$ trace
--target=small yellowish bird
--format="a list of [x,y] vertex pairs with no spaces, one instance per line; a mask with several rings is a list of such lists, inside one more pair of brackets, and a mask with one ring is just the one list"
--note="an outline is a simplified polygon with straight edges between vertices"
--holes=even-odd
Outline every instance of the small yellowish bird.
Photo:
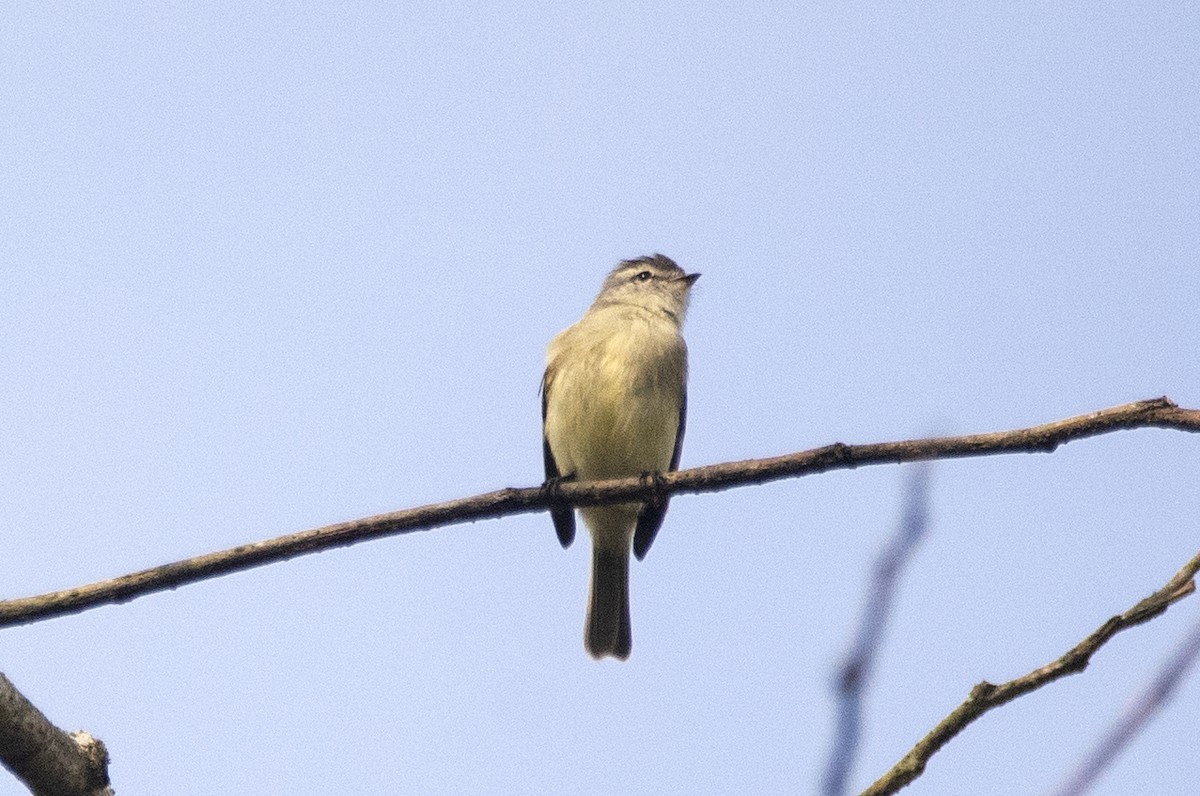
[[[681,331],[692,287],[700,274],[688,274],[667,256],[657,254],[621,262],[608,276],[592,305],[579,321],[556,336],[549,345],[542,387],[543,449],[547,484],[563,479],[586,481],[653,474],[677,470],[686,421],[687,350]],[[584,644],[591,657],[627,659],[631,649],[628,573],[630,547],[640,561],[645,556],[662,523],[668,503],[628,503],[580,508],[592,540],[592,575]],[[562,547],[570,546],[575,536],[574,512],[570,506],[550,511]]]

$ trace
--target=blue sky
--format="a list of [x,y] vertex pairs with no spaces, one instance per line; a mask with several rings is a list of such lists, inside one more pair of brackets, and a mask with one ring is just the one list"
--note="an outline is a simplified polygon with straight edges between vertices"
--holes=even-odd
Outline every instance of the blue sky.
[[[312,526],[541,480],[538,382],[548,339],[579,316],[618,259],[658,251],[701,273],[686,331],[692,357],[685,467],[822,446],[1022,427],[1158,394],[1200,407],[1200,58],[1200,15],[1193,4],[1011,5],[989,10],[949,3],[728,7],[703,4],[362,4],[333,6],[94,4],[13,6],[0,30],[0,298],[0,580],[5,598],[41,593]],[[560,550],[547,515],[525,515],[358,545],[0,634],[0,669],[61,727],[86,728],[109,743],[118,793],[807,792],[817,789],[833,725],[830,674],[851,638],[871,560],[896,523],[906,469],[871,468],[675,500],[651,555],[632,568],[634,654],[627,664],[593,663],[581,648],[588,546]],[[1198,548],[1197,438],[1149,429],[1076,442],[1054,453],[942,463],[932,471],[932,525],[905,580],[866,706],[870,719],[853,783],[865,787],[961,700],[976,681],[1010,679],[1050,660],[1166,581]],[[1055,786],[1200,616],[1195,597],[1105,647],[1088,671],[986,716],[935,758],[911,793],[1037,794]],[[1105,794],[1180,792],[1193,778],[1200,691],[1195,675],[1096,790]]]

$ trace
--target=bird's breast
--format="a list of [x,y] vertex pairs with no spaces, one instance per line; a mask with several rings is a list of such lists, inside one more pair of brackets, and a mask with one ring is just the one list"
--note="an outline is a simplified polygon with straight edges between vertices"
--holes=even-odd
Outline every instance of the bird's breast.
[[685,351],[675,329],[660,330],[649,324],[589,329],[580,324],[559,335],[551,349],[550,366],[554,377],[549,389],[546,433],[561,473],[574,472],[580,480],[621,477],[668,469],[674,447],[685,380]]

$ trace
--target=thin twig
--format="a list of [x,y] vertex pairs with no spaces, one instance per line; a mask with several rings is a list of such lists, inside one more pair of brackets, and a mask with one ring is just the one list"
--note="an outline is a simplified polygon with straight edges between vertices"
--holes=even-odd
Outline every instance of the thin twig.
[[1072,774],[1055,796],[1082,796],[1153,716],[1169,701],[1180,681],[1200,656],[1200,622],[1197,622],[1183,641],[1156,674],[1154,678],[1132,702],[1106,734]]
[[76,613],[104,604],[120,603],[151,593],[307,554],[383,537],[463,522],[545,510],[553,505],[589,505],[665,499],[669,494],[715,492],[739,486],[873,464],[894,463],[1021,452],[1049,452],[1065,442],[1124,429],[1155,427],[1200,432],[1200,410],[1182,409],[1164,397],[1119,406],[1026,429],[974,435],[858,445],[835,444],[786,456],[714,465],[669,473],[657,479],[636,478],[560,484],[551,490],[543,487],[513,488],[323,527],[206,554],[107,580],[32,597],[0,601],[0,627],[24,624],[60,615]]
[[897,582],[914,550],[928,527],[929,463],[921,462],[912,472],[906,491],[905,507],[895,534],[876,560],[861,622],[853,645],[840,667],[835,682],[838,710],[837,726],[823,783],[823,793],[827,796],[839,796],[844,792],[857,751],[862,727],[862,697],[871,675],[893,600]]
[[988,711],[1065,676],[1083,671],[1088,665],[1093,654],[1117,633],[1147,621],[1166,611],[1169,606],[1195,591],[1194,575],[1200,568],[1200,553],[1196,554],[1163,588],[1141,601],[1121,615],[1112,617],[1076,646],[1054,661],[1014,680],[998,685],[985,681],[976,685],[965,700],[920,741],[889,771],[863,792],[861,796],[882,796],[895,793],[922,774],[929,759],[948,742],[975,720]]

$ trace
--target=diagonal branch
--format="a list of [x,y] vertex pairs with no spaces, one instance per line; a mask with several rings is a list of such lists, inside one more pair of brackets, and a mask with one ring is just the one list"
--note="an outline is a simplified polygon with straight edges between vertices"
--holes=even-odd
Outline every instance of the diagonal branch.
[[1093,654],[1117,633],[1147,621],[1165,612],[1170,605],[1194,592],[1196,588],[1194,577],[1200,568],[1200,553],[1196,554],[1164,587],[1120,615],[1112,617],[1077,645],[1056,660],[1021,677],[999,685],[984,681],[976,685],[965,700],[920,741],[889,771],[863,792],[860,796],[884,796],[895,793],[921,775],[929,759],[948,742],[984,713],[1063,677],[1083,671],[1088,665]]
[[866,465],[1025,452],[1050,452],[1065,442],[1124,429],[1155,427],[1200,432],[1200,410],[1182,409],[1165,397],[1122,405],[1030,428],[983,434],[858,445],[837,444],[779,457],[720,464],[663,474],[657,479],[631,478],[603,481],[557,484],[553,490],[542,487],[508,488],[480,495],[365,518],[256,542],[69,589],[26,598],[0,601],[0,627],[24,624],[108,604],[124,602],[143,595],[303,555],[383,537],[433,528],[443,525],[539,511],[561,505],[590,505],[662,499],[674,493],[703,493]]

